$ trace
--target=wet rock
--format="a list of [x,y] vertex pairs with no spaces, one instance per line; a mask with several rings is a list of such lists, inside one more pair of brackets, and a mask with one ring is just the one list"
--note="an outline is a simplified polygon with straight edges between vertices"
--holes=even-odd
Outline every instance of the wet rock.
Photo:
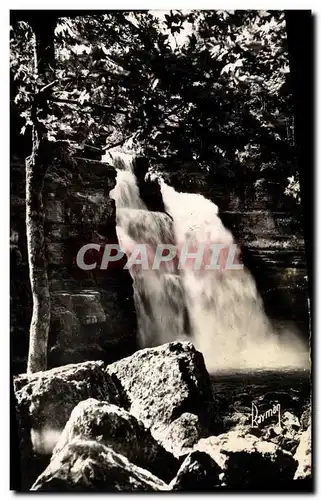
[[55,341],[64,348],[70,347],[76,343],[74,342],[79,342],[79,334],[81,327],[80,321],[74,311],[68,310],[62,305],[56,306],[55,302],[57,295],[52,294],[51,326],[51,331],[55,333]]
[[311,408],[310,403],[309,405],[303,412],[301,416],[300,421],[301,430],[305,431],[306,430],[308,429],[309,425],[311,425]]
[[[127,398],[129,410],[136,418],[142,421],[146,427],[151,429],[152,434],[168,451],[172,449],[169,436],[175,434],[175,421],[185,413],[190,413],[197,417],[202,436],[208,435],[212,431],[213,435],[220,424],[216,404],[213,398],[210,379],[205,367],[202,354],[198,352],[190,342],[173,342],[154,348],[144,349],[129,357],[115,363],[107,367],[107,372],[118,386],[123,390]],[[178,419],[177,424],[178,428],[175,439],[179,441],[183,423]],[[182,445],[184,445],[185,435],[183,431],[182,436]]]
[[[93,290],[86,290],[76,293],[72,293],[65,291],[56,292],[52,294],[52,309],[51,330],[52,334],[55,338],[55,346],[59,346],[62,349],[75,349],[81,344],[97,343],[99,335],[99,330],[106,321],[106,315],[103,306],[101,294]],[[90,324],[96,327],[91,329],[91,335],[89,335]],[[62,359],[61,365],[65,364]]]
[[206,453],[195,451],[188,455],[182,464],[175,478],[171,481],[170,486],[174,491],[211,491],[220,484],[219,477],[221,470],[213,459]]
[[188,454],[193,450],[193,446],[200,440],[203,435],[203,431],[197,415],[190,413],[183,413],[182,415],[169,424],[167,423],[158,425],[156,433],[158,437],[160,434],[162,442],[166,443],[166,449],[172,453],[176,457]]
[[261,435],[263,439],[270,441],[276,444],[281,447],[281,448],[294,454],[299,442],[300,436],[299,432],[300,428],[300,423],[297,417],[293,414],[289,412],[285,412],[281,418],[281,428],[279,425],[275,425],[268,427],[263,427],[261,430]]
[[300,428],[300,422],[297,416],[293,414],[287,411],[283,413],[281,420],[281,426],[287,429],[290,429],[297,432]]
[[152,179],[147,176],[150,165],[148,159],[144,157],[137,156],[133,162],[133,170],[136,177],[139,190],[140,196],[148,208],[148,209],[152,211],[165,212],[165,208],[163,200],[159,183],[157,179]]
[[224,429],[227,431],[237,431],[238,435],[244,437],[250,434],[265,441],[269,441],[277,445],[281,448],[294,454],[300,438],[300,423],[296,415],[287,411],[281,414],[281,428],[278,422],[273,422],[269,424],[267,422],[258,427],[252,427],[250,415],[248,412],[244,414],[237,412],[224,416],[223,420],[224,424]]
[[237,430],[216,436],[212,436],[201,440],[194,448],[201,451],[208,453],[223,471],[221,479],[223,485],[233,488],[244,488],[248,487],[263,488],[267,489],[285,484],[292,480],[296,467],[296,462],[293,457],[289,452],[283,450],[275,444],[271,442],[265,441],[251,434],[241,436],[238,430]]
[[[73,363],[78,363],[89,360],[102,360],[108,363],[112,362],[134,351],[135,338],[133,313],[128,310],[130,306],[127,298],[121,297],[122,290],[112,289],[114,284],[109,281],[105,284],[109,291],[102,290],[84,289],[72,293],[68,291],[57,291],[52,294],[52,313],[50,331],[50,352],[48,358],[48,364],[50,368]],[[117,282],[121,282],[119,275]]]
[[75,492],[96,491],[104,492],[123,491],[168,491],[169,487],[161,480],[149,472],[131,463],[128,459],[102,444],[95,441],[76,439],[69,443],[58,453],[54,455],[48,467],[38,478],[32,487],[31,491],[53,491],[58,492],[71,491]]
[[14,384],[15,388],[16,412],[19,433],[22,473],[26,476],[21,479],[24,485],[34,480],[33,462],[38,460],[39,455],[50,456],[73,409],[81,401],[91,397],[101,400],[110,401],[116,404],[120,403],[120,397],[109,375],[105,372],[103,362],[95,361],[61,367],[31,375],[23,375],[16,377]]
[[119,396],[116,388],[110,377],[104,369],[104,364],[99,361],[91,361],[78,364],[73,364],[30,375],[23,375],[15,379],[15,393],[19,410],[26,410],[32,429],[47,427],[51,429],[62,430],[69,418],[72,410],[80,401],[92,397],[106,401],[119,402]]
[[298,464],[294,477],[295,480],[310,479],[312,476],[312,472],[311,459],[312,455],[311,444],[311,424],[306,430],[301,433],[300,438],[299,444],[295,453],[294,457]]
[[51,222],[58,223],[62,223],[64,222],[63,209],[63,205],[61,200],[53,199],[48,199],[47,202],[45,210],[45,215],[47,220]]
[[299,437],[300,423],[298,418],[293,414],[289,412],[285,412],[282,416],[281,421],[282,432],[281,433],[281,439],[277,440],[277,444],[283,449],[294,453],[299,442]]
[[107,402],[101,402],[94,399],[89,399],[80,403],[74,408],[57,445],[54,450],[54,454],[58,454],[72,441],[76,438],[84,440],[94,440],[111,448],[116,452],[124,456],[133,463],[150,471],[159,477],[168,482],[173,478],[179,466],[178,461],[152,438],[149,430],[146,429],[143,424],[125,410]]
[[224,416],[223,421],[223,426],[226,431],[230,430],[236,427],[244,426],[248,426],[250,423],[250,418],[249,414],[239,412],[235,412],[230,415],[228,415]]

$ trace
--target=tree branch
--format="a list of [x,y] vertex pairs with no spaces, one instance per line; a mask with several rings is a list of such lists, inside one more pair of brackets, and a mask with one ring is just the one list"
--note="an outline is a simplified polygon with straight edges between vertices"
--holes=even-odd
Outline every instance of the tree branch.
[[[79,106],[90,107],[100,109],[111,112],[113,110],[108,106],[106,106],[88,102],[84,103],[80,103],[79,101],[75,100],[63,99],[52,96],[48,100],[51,102],[70,104]],[[117,110],[116,113],[127,115],[127,112],[126,112],[122,110]]]
[[60,79],[57,79],[53,81],[43,87],[39,89],[39,92],[43,92],[49,88],[55,85],[59,80]]

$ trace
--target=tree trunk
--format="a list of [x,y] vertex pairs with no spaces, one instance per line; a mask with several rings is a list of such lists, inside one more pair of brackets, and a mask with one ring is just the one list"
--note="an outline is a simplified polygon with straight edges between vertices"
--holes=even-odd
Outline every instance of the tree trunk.
[[26,159],[26,225],[29,273],[33,303],[33,309],[29,335],[29,348],[27,368],[27,373],[47,370],[47,354],[50,320],[50,296],[45,247],[44,230],[44,217],[43,194],[44,178],[50,159],[48,152],[48,142],[46,138],[46,129],[39,119],[40,114],[42,119],[46,117],[48,109],[47,100],[48,95],[38,88],[41,86],[43,90],[54,76],[54,29],[56,20],[45,16],[40,23],[38,18],[29,20],[35,35],[35,71],[37,78],[34,100],[31,113],[32,117],[32,155]]
[[45,250],[44,228],[43,186],[46,167],[43,163],[41,151],[40,139],[37,131],[35,125],[33,125],[33,139],[32,152],[31,156],[26,159],[26,225],[29,271],[30,280],[33,302],[33,310],[30,328],[29,349],[27,372],[30,373],[46,370],[47,366],[47,350],[50,320],[50,299]]

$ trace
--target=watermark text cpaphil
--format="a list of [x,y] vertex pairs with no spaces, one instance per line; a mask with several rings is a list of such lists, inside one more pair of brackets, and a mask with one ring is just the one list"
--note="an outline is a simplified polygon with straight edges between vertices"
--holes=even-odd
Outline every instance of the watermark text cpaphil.
[[239,257],[240,253],[239,247],[235,244],[226,245],[222,244],[214,244],[202,243],[192,246],[185,244],[180,247],[169,244],[160,244],[153,246],[149,244],[141,243],[128,244],[125,248],[118,244],[107,244],[87,243],[80,248],[77,254],[76,259],[77,266],[81,269],[86,271],[90,271],[95,269],[106,270],[110,267],[119,267],[130,270],[182,270],[187,269],[198,270],[202,269],[209,270],[236,270],[243,269],[243,265],[240,261]]

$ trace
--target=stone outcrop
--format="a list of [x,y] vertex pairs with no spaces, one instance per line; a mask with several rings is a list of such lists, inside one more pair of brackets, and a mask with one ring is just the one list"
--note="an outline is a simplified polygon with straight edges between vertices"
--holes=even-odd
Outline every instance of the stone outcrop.
[[237,431],[239,436],[246,437],[249,433],[265,441],[268,441],[277,445],[284,450],[289,451],[293,455],[299,442],[301,429],[299,420],[297,416],[290,412],[286,411],[281,416],[281,426],[274,420],[274,422],[267,422],[259,427],[252,427],[250,416],[237,413],[233,413],[229,419],[225,419],[225,423],[227,422],[230,431]]
[[39,474],[36,464],[40,457],[50,456],[67,422],[74,407],[80,402],[91,397],[100,400],[108,401],[121,405],[122,403],[117,390],[110,377],[105,371],[103,362],[86,362],[81,364],[69,365],[38,373],[31,376],[24,375],[16,378],[15,384],[16,413],[18,424],[22,476],[22,483],[24,487],[28,486],[34,474]]
[[311,461],[312,457],[311,440],[311,424],[308,428],[301,433],[298,447],[294,456],[295,460],[299,463],[295,473],[294,479],[297,480],[307,479],[311,479],[312,473],[312,466]]
[[301,429],[303,430],[307,430],[309,426],[310,424],[311,426],[311,400],[310,402],[307,407],[306,407],[302,413],[300,420]]
[[[199,423],[203,436],[218,429],[220,422],[216,404],[213,397],[210,379],[205,367],[202,354],[198,352],[190,342],[173,342],[154,348],[144,349],[126,358],[107,366],[107,372],[123,392],[128,401],[130,413],[143,422],[146,427],[150,429],[153,436],[167,449],[177,455],[174,450],[169,436],[175,432],[175,424],[181,430],[182,426],[181,419],[183,414],[189,413],[195,415]],[[176,446],[184,446],[185,435],[180,442],[180,430],[176,433]]]
[[284,450],[286,450],[294,454],[299,442],[299,438],[300,424],[298,417],[293,414],[289,412],[284,412],[281,418],[281,428],[277,425],[270,426],[262,429],[262,438],[268,440],[278,445]]
[[65,366],[52,369],[45,372],[40,372],[30,376],[26,375],[15,378],[15,393],[19,411],[28,412],[29,420],[33,429],[40,427],[48,427],[52,429],[62,430],[67,422],[74,407],[80,402],[91,397],[101,400],[119,403],[120,399],[116,388],[111,378],[104,369],[104,365],[101,361],[93,362],[88,362]]
[[[199,416],[194,413],[184,413],[170,423],[166,422],[159,425],[155,431],[155,436],[161,435],[161,441],[166,444],[167,449],[175,456],[178,457],[185,455],[193,450],[193,446],[199,441],[204,434],[204,429],[200,422]],[[213,426],[214,429],[220,428],[220,424],[217,427]],[[205,431],[207,434],[207,429]]]
[[94,440],[111,448],[116,452],[124,456],[132,463],[148,470],[167,482],[171,480],[179,466],[177,460],[153,439],[148,429],[132,415],[123,409],[109,403],[98,401],[94,399],[88,399],[78,404],[74,409],[57,445],[54,450],[54,455],[58,454],[72,441],[77,438],[84,440]]
[[197,444],[194,449],[208,453],[217,464],[223,471],[221,478],[222,484],[231,488],[246,488],[250,486],[255,488],[267,488],[279,486],[283,484],[287,484],[292,480],[296,467],[296,462],[292,455],[288,452],[283,450],[272,442],[264,441],[257,437],[251,434],[244,435],[237,430],[223,434],[202,439]]
[[60,453],[55,454],[48,467],[40,476],[31,488],[32,491],[73,492],[119,492],[168,491],[169,487],[161,480],[149,472],[131,463],[123,456],[115,452],[111,449],[96,441],[74,440],[62,449]]
[[214,460],[206,453],[198,451],[194,451],[188,455],[182,464],[175,478],[171,481],[170,486],[173,491],[204,491],[211,491],[221,484],[219,478],[221,470]]

